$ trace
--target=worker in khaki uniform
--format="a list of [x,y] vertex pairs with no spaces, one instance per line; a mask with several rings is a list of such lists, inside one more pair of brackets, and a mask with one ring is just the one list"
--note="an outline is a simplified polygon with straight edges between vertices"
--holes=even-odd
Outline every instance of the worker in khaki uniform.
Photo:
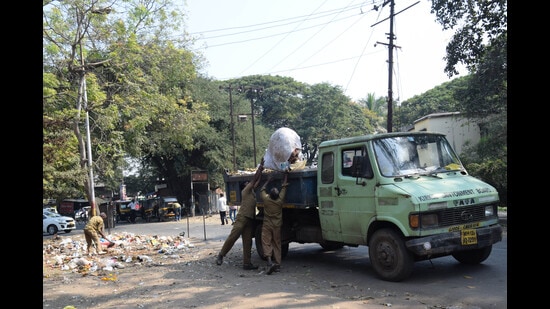
[[259,165],[252,181],[247,183],[241,192],[242,201],[240,209],[237,214],[236,219],[233,225],[230,233],[226,239],[219,253],[216,257],[216,264],[220,266],[223,262],[223,258],[231,249],[238,238],[242,235],[243,253],[243,269],[248,270],[258,269],[257,265],[252,264],[251,259],[252,244],[254,221],[256,210],[256,200],[255,189],[259,184],[259,183],[263,169],[264,159],[262,158],[260,165]]
[[99,216],[95,216],[91,217],[86,225],[85,224],[84,231],[85,239],[87,243],[87,251],[88,255],[92,255],[93,251],[93,246],[95,243],[97,254],[104,254],[106,253],[102,248],[101,242],[100,242],[98,234],[102,236],[102,237],[106,239],[105,235],[103,234],[104,228],[104,221],[108,216],[102,211]]
[[279,271],[280,269],[282,255],[281,250],[281,227],[283,222],[282,213],[282,209],[287,189],[288,184],[287,180],[288,176],[288,172],[286,170],[280,192],[278,188],[274,187],[267,193],[266,185],[272,180],[272,174],[270,174],[265,184],[262,186],[260,196],[264,203],[264,217],[262,227],[261,239],[264,257],[267,259],[267,274],[270,275],[275,271]]

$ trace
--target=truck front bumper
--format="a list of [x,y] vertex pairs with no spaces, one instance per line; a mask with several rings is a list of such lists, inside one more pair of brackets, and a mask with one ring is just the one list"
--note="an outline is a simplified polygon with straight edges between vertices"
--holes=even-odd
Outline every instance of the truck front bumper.
[[406,241],[406,247],[416,255],[422,257],[448,255],[454,252],[474,249],[486,247],[502,240],[502,227],[497,224],[492,226],[475,229],[476,233],[477,243],[465,245],[462,242],[461,231],[451,232],[417,238]]

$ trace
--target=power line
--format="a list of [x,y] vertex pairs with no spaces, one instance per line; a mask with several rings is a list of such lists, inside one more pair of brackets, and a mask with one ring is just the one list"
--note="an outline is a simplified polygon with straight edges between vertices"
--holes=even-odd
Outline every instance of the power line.
[[[343,10],[341,9],[334,9],[317,13],[313,13],[306,15],[297,16],[284,19],[261,23],[243,26],[239,26],[217,29],[195,32],[189,35],[198,35],[206,33],[217,32],[237,29],[250,28],[265,25],[283,22],[298,19],[297,21],[292,22],[274,26],[261,28],[247,31],[227,34],[225,35],[231,35],[261,30],[277,27],[283,26],[294,23],[300,23],[304,21],[316,19],[324,17],[328,15],[332,15],[335,10],[339,13]],[[357,5],[354,7],[350,7],[346,10],[354,10],[363,5]],[[203,39],[214,38],[212,37],[207,37]],[[316,15],[320,15],[315,17],[311,18],[311,17]],[[302,18],[306,17],[306,19]],[[320,14],[325,14],[321,15]]]

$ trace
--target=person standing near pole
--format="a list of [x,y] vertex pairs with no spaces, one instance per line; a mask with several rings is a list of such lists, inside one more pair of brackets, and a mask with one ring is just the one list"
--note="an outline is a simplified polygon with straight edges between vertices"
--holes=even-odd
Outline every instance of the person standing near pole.
[[243,269],[248,270],[258,269],[257,265],[252,264],[251,259],[254,220],[256,212],[256,199],[255,190],[260,182],[263,169],[264,159],[262,158],[261,162],[257,169],[252,181],[245,183],[245,187],[241,190],[241,206],[231,230],[216,258],[216,265],[222,265],[224,257],[231,249],[238,238],[242,235],[243,253]]
[[130,216],[129,220],[131,223],[135,223],[136,222],[137,210],[136,208],[137,204],[135,201],[135,199],[132,199],[131,203],[129,203],[130,212]]
[[267,193],[266,185],[271,182],[273,174],[270,174],[265,184],[262,186],[260,196],[264,203],[264,215],[262,227],[261,239],[264,257],[267,259],[267,274],[270,275],[275,271],[279,271],[282,257],[281,248],[281,228],[283,220],[282,217],[282,208],[285,198],[288,184],[287,180],[288,176],[288,171],[285,171],[283,180],[280,192],[278,188],[274,187]]
[[221,225],[223,225],[228,224],[227,213],[227,209],[228,209],[226,201],[226,197],[225,197],[223,192],[221,192],[219,197],[217,201],[217,206],[219,213],[221,221]]
[[229,207],[229,217],[231,220],[233,225],[236,219],[236,217],[238,206],[236,205],[232,205],[230,206]]

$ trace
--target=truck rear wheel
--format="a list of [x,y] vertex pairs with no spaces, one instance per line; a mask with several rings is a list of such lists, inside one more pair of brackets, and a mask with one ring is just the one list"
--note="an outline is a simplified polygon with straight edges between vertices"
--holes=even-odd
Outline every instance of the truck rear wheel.
[[255,242],[257,253],[260,258],[265,261],[266,259],[263,254],[263,246],[261,240],[262,230],[262,226],[264,226],[260,223],[255,225]]
[[412,272],[414,264],[414,261],[412,253],[408,251],[401,236],[395,231],[391,229],[382,229],[375,232],[370,241],[369,246],[369,258],[372,266],[377,276],[384,280],[395,282],[401,281],[410,276]]
[[486,260],[489,256],[492,250],[492,245],[487,247],[465,251],[461,251],[451,254],[455,259],[461,263],[466,264],[473,265],[478,264]]

